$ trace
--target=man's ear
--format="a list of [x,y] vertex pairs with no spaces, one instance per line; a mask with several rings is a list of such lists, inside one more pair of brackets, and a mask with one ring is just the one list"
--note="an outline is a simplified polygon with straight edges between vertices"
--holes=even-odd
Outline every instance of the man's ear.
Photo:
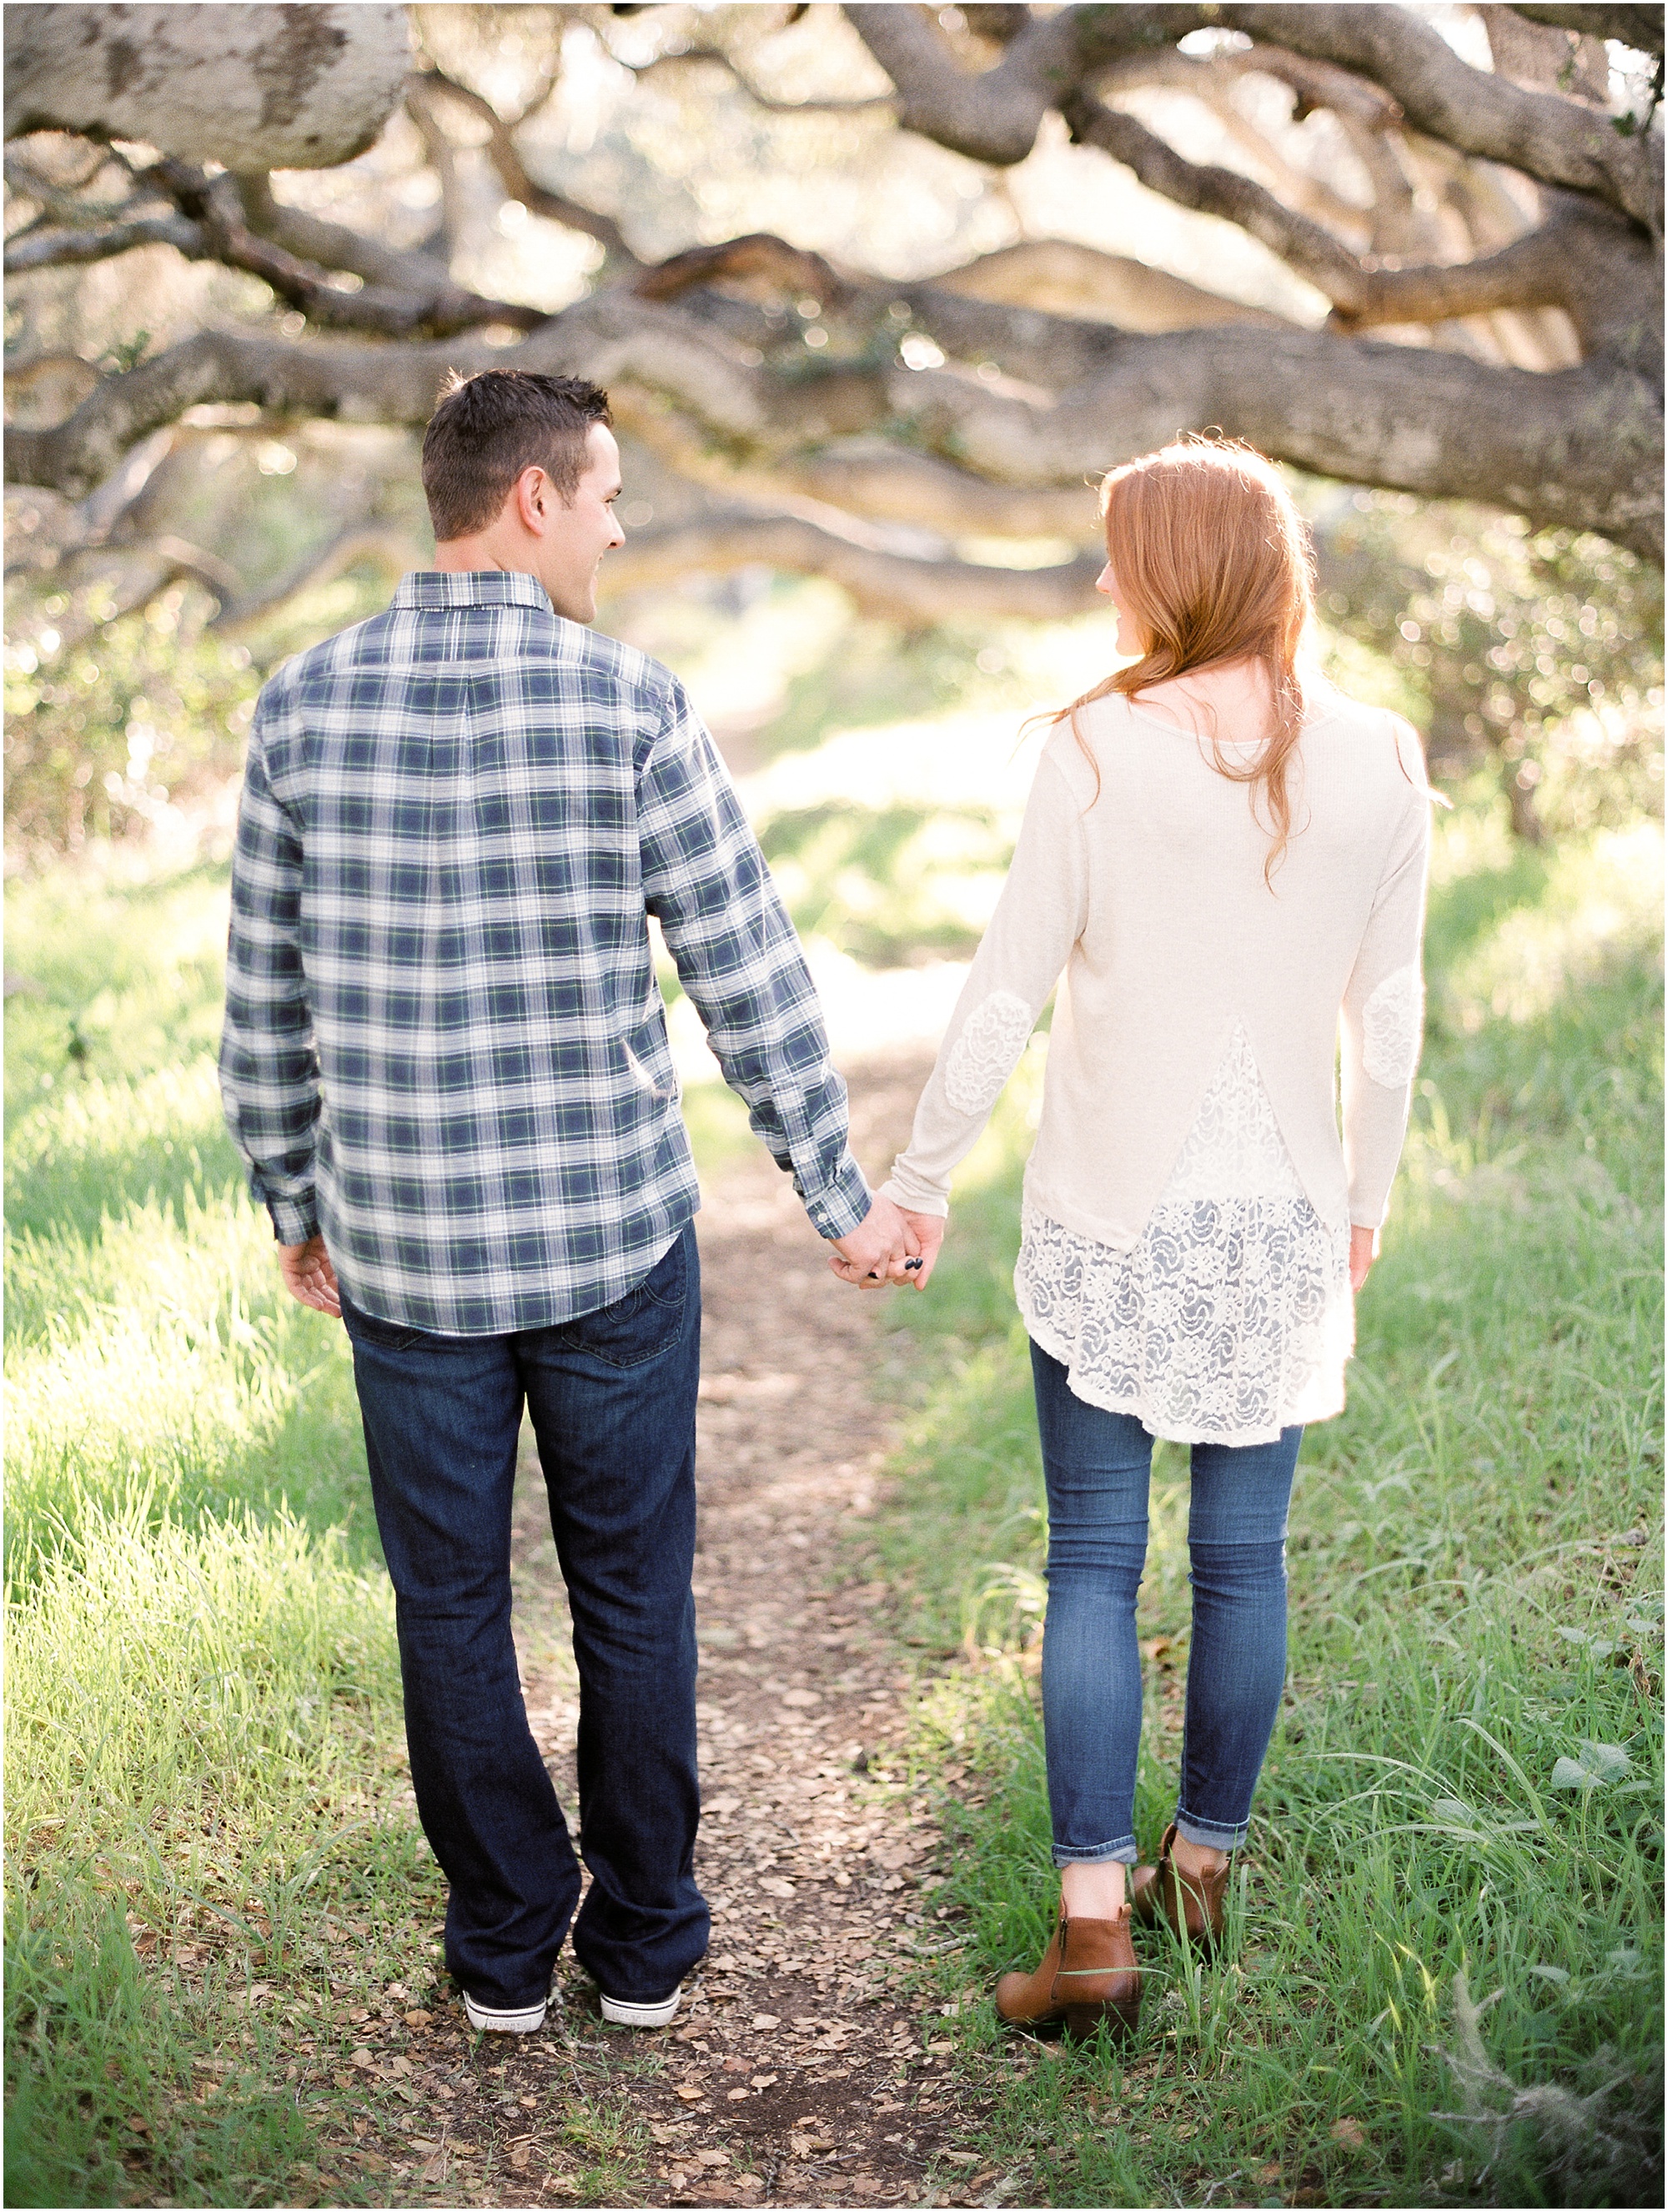
[[548,526],[548,520],[553,500],[553,489],[545,472],[535,465],[523,471],[516,481],[514,495],[521,526],[531,534],[541,537]]

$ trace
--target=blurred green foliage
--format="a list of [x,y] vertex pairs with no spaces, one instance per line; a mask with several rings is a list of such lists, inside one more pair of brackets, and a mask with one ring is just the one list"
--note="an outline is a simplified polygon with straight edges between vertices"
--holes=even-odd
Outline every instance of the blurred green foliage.
[[900,633],[888,623],[855,618],[831,640],[815,664],[793,676],[779,708],[759,734],[761,744],[773,753],[812,749],[837,729],[861,727],[969,707],[1026,706],[1032,703],[1026,690],[1009,675],[1007,654],[991,644],[991,625],[970,622],[946,623],[922,631]]
[[1314,515],[1321,569],[1320,609],[1326,623],[1386,661],[1404,690],[1439,775],[1488,763],[1498,775],[1517,833],[1526,839],[1610,827],[1661,806],[1664,605],[1662,572],[1590,533],[1531,531],[1519,518],[1418,502],[1407,495],[1361,492],[1318,502]]
[[[1405,711],[1425,733],[1438,779],[1462,792],[1480,777],[1502,793],[1519,839],[1586,833],[1661,810],[1664,588],[1659,573],[1591,534],[1531,532],[1510,516],[1308,481],[1297,486],[1317,531],[1324,647],[1330,672],[1348,690]],[[19,601],[6,680],[7,842],[15,862],[130,835],[235,770],[259,683],[284,657],[386,604],[388,574],[370,559],[296,592],[234,643],[203,626],[211,603],[196,586],[173,585],[145,609],[100,623],[97,604]],[[813,749],[835,732],[965,710],[1023,712],[1080,689],[1074,667],[1050,671],[1048,654],[1081,629],[1074,659],[1100,618],[1070,626],[953,621],[916,634],[850,613],[829,586],[776,578],[761,598],[730,579],[702,579],[620,606],[622,633],[681,667],[703,695],[758,664],[771,672],[743,717],[743,750],[762,758]],[[261,586],[293,571],[357,513],[417,547],[421,534],[403,445],[365,456],[267,444],[206,460],[185,519]],[[771,849],[816,878],[795,911],[843,910],[839,940],[860,958],[888,961],[966,950],[970,925],[904,911],[885,926],[858,913],[874,902],[839,893],[873,864],[896,890],[919,866],[896,821],[815,824],[781,824]]]
[[850,801],[832,802],[777,814],[761,829],[761,843],[801,934],[820,936],[869,968],[898,967],[931,959],[970,957],[982,933],[983,914],[975,918],[954,896],[958,888],[977,876],[1000,880],[1012,848],[993,810],[980,807],[867,806]]
[[[51,626],[10,647],[5,665],[5,746],[7,840],[15,851],[36,856],[78,849],[90,839],[120,838],[155,821],[162,807],[237,772],[260,678],[246,647],[181,628],[187,591],[179,587],[61,650]],[[48,600],[48,618],[62,607]]]

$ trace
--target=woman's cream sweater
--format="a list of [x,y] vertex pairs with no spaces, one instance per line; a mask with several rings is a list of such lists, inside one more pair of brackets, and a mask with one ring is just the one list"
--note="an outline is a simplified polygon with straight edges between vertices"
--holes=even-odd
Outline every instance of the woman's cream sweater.
[[[1269,828],[1249,787],[1214,770],[1208,742],[1114,694],[1078,712],[1094,765],[1063,722],[1045,744],[1006,885],[953,1017],[886,1193],[907,1209],[946,1213],[952,1172],[976,1140],[1063,969],[1049,1047],[1041,1124],[1026,1176],[1027,1206],[1077,1235],[1124,1251],[1136,1245],[1239,1024],[1298,1177],[1323,1223],[1376,1227],[1382,1222],[1403,1137],[1421,1030],[1421,940],[1429,838],[1429,792],[1416,735],[1404,721],[1322,687],[1291,763],[1291,842],[1266,883]],[[1342,1135],[1334,1077],[1342,1025]]]

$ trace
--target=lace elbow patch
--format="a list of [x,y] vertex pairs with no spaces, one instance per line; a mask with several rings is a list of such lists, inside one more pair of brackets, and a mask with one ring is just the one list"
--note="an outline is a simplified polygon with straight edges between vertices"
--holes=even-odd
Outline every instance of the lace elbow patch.
[[1034,1024],[1034,1015],[1026,1003],[1013,993],[998,990],[976,1007],[949,1054],[945,1071],[945,1092],[951,1108],[961,1113],[986,1113],[994,1104],[1024,1050]]
[[1367,1000],[1363,1017],[1363,1063],[1369,1079],[1382,1086],[1395,1089],[1410,1081],[1417,1066],[1421,1037],[1423,1007],[1422,980],[1417,965],[1408,965],[1384,978]]

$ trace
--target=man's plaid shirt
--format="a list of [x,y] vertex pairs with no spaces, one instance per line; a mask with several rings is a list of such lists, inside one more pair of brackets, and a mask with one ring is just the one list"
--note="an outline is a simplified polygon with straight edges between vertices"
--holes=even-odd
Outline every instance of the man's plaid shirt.
[[800,947],[710,738],[675,678],[638,652],[555,617],[541,586],[524,574],[425,572],[405,577],[387,611],[289,661],[262,691],[253,727],[234,867],[222,1086],[228,1127],[283,1243],[301,1243],[320,1230],[347,1296],[367,1314],[444,1334],[490,1334],[551,1325],[612,1304],[648,1273],[699,1205],[647,926],[654,915],[725,1073],[825,1237],[857,1227],[870,1196],[847,1145],[846,1103]]

